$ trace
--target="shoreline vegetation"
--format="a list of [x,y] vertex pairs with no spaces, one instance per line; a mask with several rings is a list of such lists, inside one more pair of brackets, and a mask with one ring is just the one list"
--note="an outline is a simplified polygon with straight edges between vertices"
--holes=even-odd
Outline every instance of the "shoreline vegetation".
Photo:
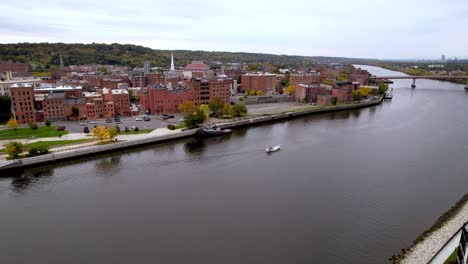
[[[468,193],[467,193],[459,200],[447,211],[438,218],[430,228],[422,232],[412,243],[409,247],[401,249],[401,253],[396,255],[392,255],[389,259],[393,264],[399,264],[410,263],[407,261],[410,255],[416,253],[417,247],[419,245],[431,236],[437,231],[442,229],[460,213],[464,207],[468,206]],[[436,248],[436,255],[439,250],[441,248]],[[465,217],[465,223],[468,219],[468,216]],[[450,234],[449,238],[450,236],[454,234]],[[434,256],[430,256],[431,258]],[[429,251],[428,249],[425,250]],[[456,230],[453,231],[456,232]]]

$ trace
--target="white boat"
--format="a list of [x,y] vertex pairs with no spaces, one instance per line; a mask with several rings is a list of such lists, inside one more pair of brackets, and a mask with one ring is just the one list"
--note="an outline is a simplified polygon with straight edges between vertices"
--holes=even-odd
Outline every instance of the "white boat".
[[387,91],[384,96],[385,99],[392,99],[393,95],[393,93],[388,91]]
[[278,146],[268,147],[267,146],[266,151],[267,153],[274,152],[280,150],[280,145],[276,145]]

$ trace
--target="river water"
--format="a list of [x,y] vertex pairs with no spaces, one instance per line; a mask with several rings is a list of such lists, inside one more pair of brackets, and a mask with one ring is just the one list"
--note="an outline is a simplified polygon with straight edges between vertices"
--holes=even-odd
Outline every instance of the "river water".
[[[115,154],[27,170],[23,174],[0,178],[0,263],[301,263],[385,263],[389,257],[407,246],[460,198],[468,190],[468,95],[460,84],[418,79],[416,89],[410,89],[410,79],[394,82],[394,98],[372,108],[316,115],[287,121],[235,130],[231,136],[202,140],[189,139]],[[365,66],[372,74],[389,75],[401,74],[379,68]],[[282,144],[282,151],[267,155],[263,148],[272,144]]]

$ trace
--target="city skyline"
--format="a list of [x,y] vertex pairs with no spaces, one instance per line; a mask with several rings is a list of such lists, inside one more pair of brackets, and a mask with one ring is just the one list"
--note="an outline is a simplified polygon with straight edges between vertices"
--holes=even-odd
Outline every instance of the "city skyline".
[[437,59],[442,54],[452,57],[465,58],[468,54],[468,48],[463,44],[467,42],[467,37],[458,33],[464,30],[463,25],[468,24],[468,18],[464,15],[468,9],[468,4],[460,1],[414,1],[410,3],[406,1],[398,0],[392,2],[361,0],[350,3],[343,1],[330,1],[320,4],[301,1],[291,1],[284,5],[279,5],[264,1],[254,3],[245,1],[225,2],[207,1],[201,4],[191,0],[183,0],[169,5],[163,2],[154,3],[144,0],[138,0],[131,6],[108,1],[93,2],[86,0],[75,1],[73,5],[54,0],[44,0],[39,7],[31,1],[23,1],[19,3],[1,3],[3,26],[0,30],[0,43],[37,42],[91,43],[129,43],[157,49],[244,52],[315,56],[327,56],[382,59]]

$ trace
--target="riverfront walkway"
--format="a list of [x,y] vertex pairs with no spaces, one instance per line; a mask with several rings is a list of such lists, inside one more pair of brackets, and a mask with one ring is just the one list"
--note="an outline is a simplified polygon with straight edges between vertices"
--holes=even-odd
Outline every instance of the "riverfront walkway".
[[439,227],[426,236],[423,240],[417,243],[411,247],[402,260],[395,262],[402,264],[417,264],[428,263],[431,259],[457,231],[461,227],[468,221],[468,201],[465,200],[464,203],[453,216]]

